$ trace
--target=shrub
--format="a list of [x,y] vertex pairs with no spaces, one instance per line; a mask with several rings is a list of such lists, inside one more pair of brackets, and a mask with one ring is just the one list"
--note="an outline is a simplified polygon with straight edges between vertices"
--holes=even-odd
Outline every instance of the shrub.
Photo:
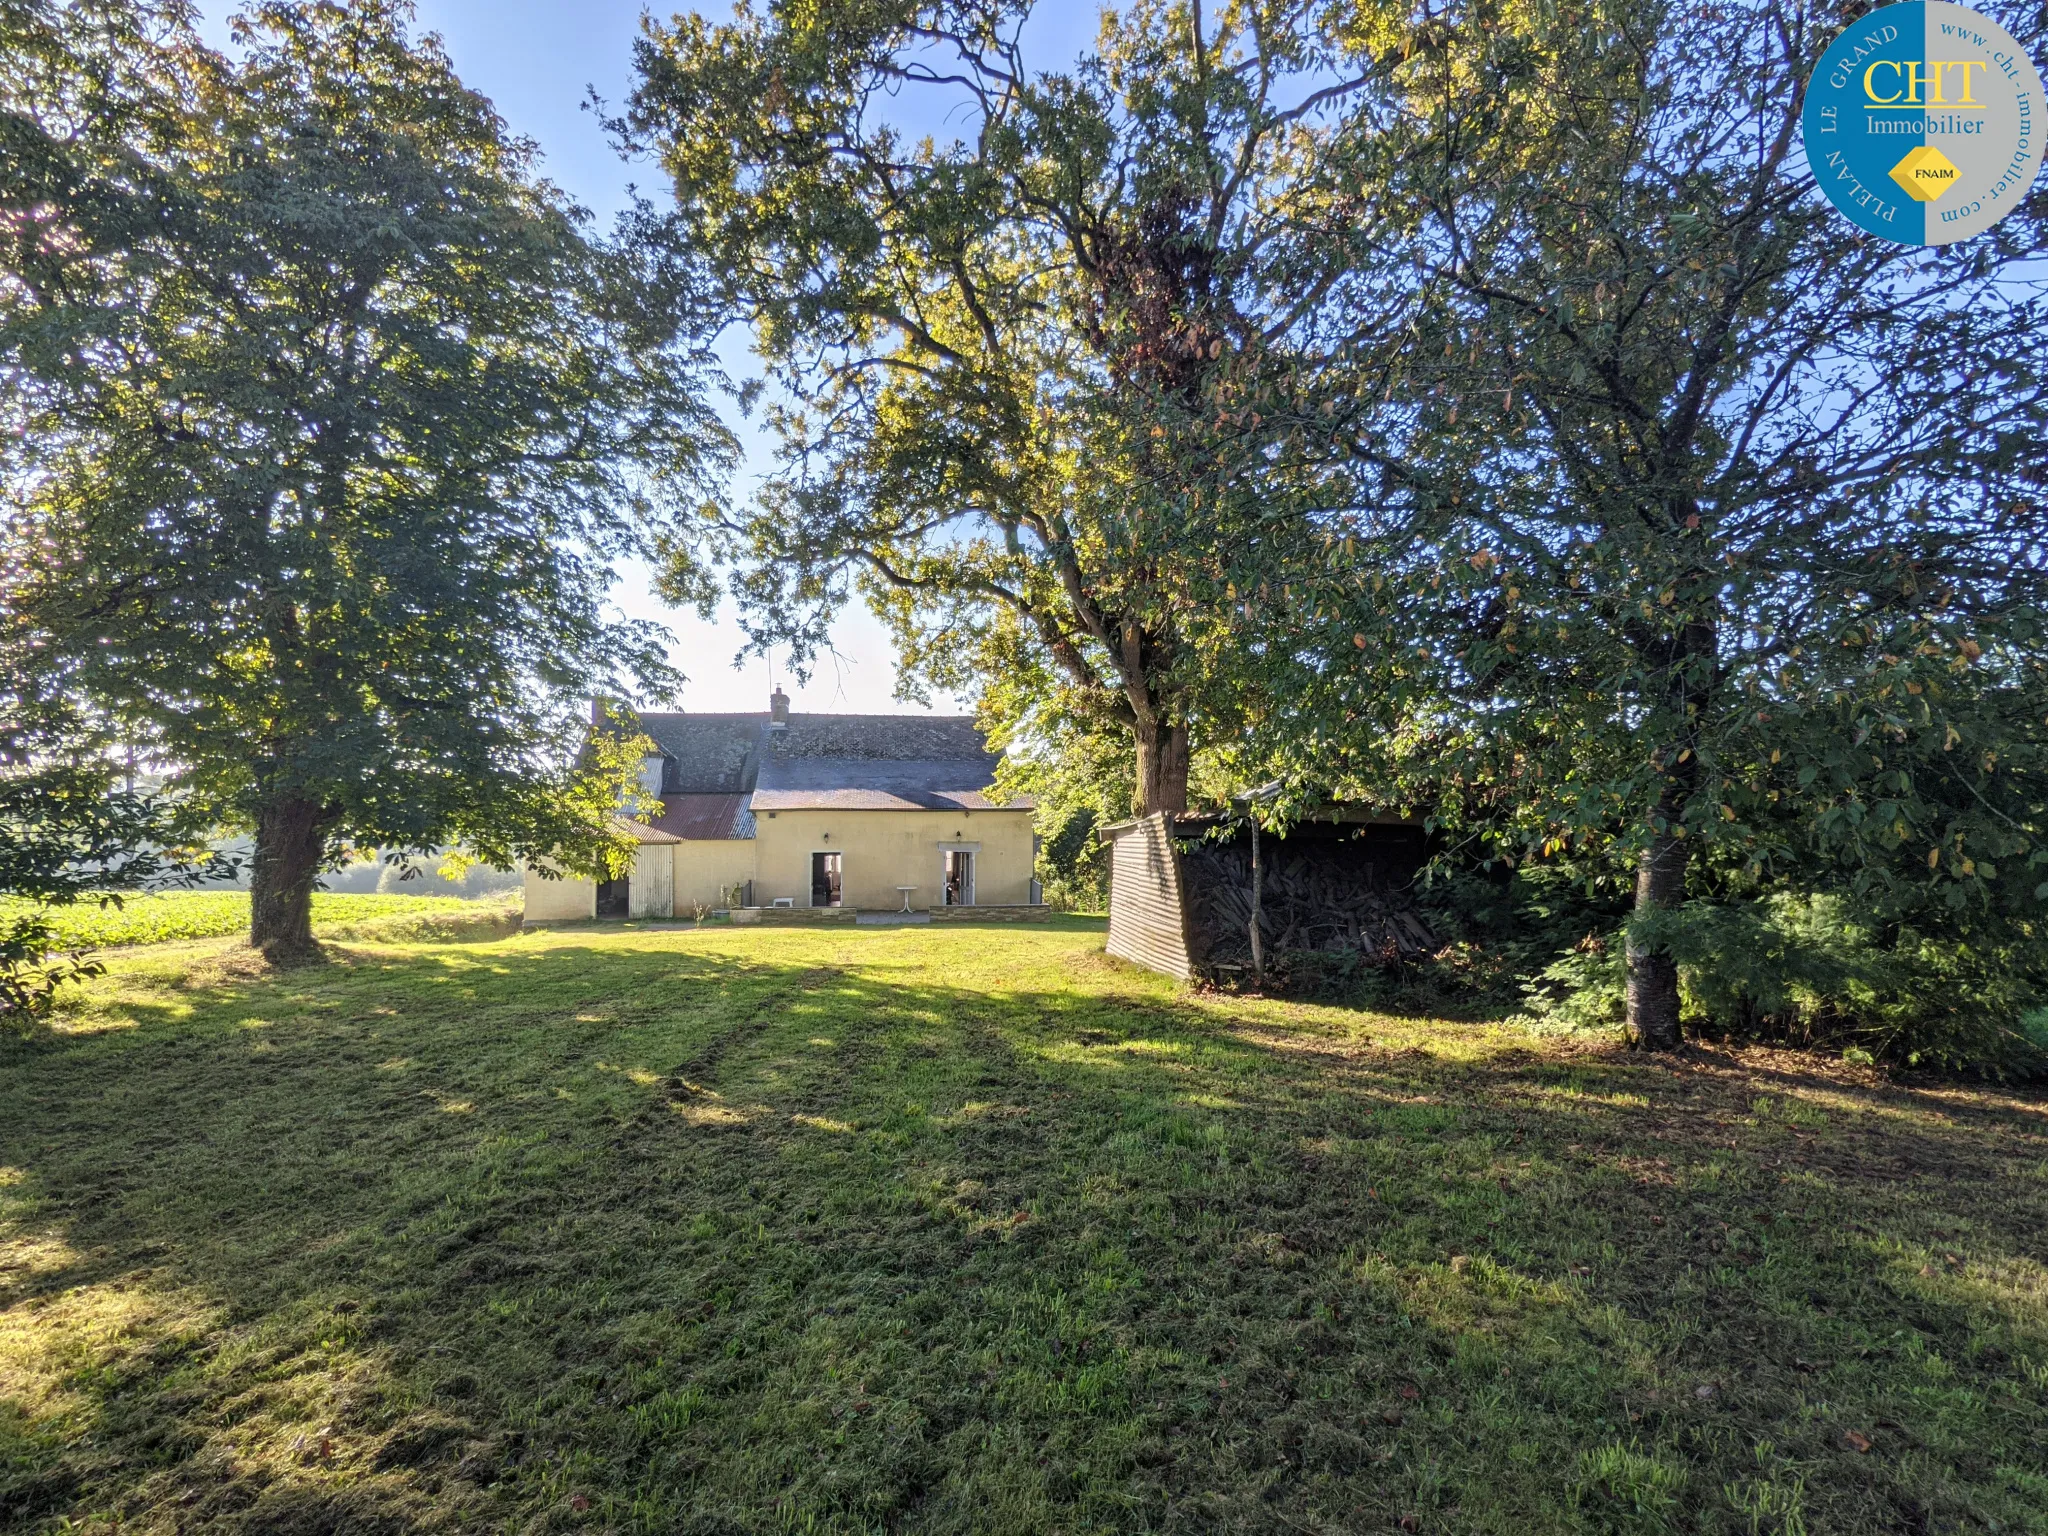
[[[1640,930],[1650,942],[1667,944],[1678,959],[1686,1027],[1698,1033],[1735,1035],[1854,1051],[1861,1059],[2013,1076],[2048,1072],[2048,1007],[2043,1007],[2043,954],[2024,934],[1930,932],[1902,921],[1882,922],[1839,893],[1787,893],[1741,902],[1694,901],[1644,922]],[[1618,1028],[1623,1015],[1622,932],[1554,958],[1527,985],[1531,1018],[1544,1029]]]
[[2043,953],[2022,930],[1933,931],[1910,921],[1883,922],[1844,894],[1779,894],[1742,904],[1692,903],[1663,919],[1658,928],[1680,960],[1682,993],[1694,1026],[1809,1045],[1860,1046],[1882,1061],[2029,1076],[2048,1067],[2048,1053],[2021,1028],[2023,1019],[2042,1003]]
[[50,1011],[56,991],[65,984],[103,974],[104,966],[74,953],[51,959],[60,946],[48,922],[36,915],[21,915],[0,922],[0,1028],[19,1026]]

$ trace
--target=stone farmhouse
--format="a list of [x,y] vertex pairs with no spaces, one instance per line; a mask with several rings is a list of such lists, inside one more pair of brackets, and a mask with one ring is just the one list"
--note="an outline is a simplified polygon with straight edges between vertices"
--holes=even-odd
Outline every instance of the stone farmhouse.
[[765,714],[640,713],[639,728],[659,748],[643,764],[643,788],[661,799],[661,814],[650,823],[629,823],[639,847],[629,875],[603,883],[525,872],[525,910],[528,921],[693,917],[699,909],[731,909],[738,921],[873,911],[1027,916],[1044,913],[1034,875],[1033,804],[1026,798],[999,805],[989,794],[999,760],[969,717],[792,714],[779,688]]

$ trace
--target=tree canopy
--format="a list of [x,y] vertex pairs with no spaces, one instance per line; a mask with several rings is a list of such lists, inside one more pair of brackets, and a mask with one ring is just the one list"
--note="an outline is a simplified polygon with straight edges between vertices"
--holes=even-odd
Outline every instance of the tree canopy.
[[[708,521],[670,556],[677,590],[693,590],[710,564],[732,563],[757,642],[813,654],[837,605],[859,592],[892,622],[910,685],[966,688],[1010,735],[1129,733],[1140,810],[1185,808],[1191,741],[1227,745],[1244,723],[1230,665],[1240,605],[1325,548],[1333,518],[1356,505],[1355,461],[1328,448],[1327,388],[1353,350],[1401,321],[1359,294],[1357,200],[1330,177],[1321,152],[1374,68],[1341,12],[1288,0],[1225,8],[1145,3],[1105,15],[1101,44],[1073,68],[1036,73],[1019,39],[1028,5],[742,6],[728,25],[682,16],[643,41],[627,135],[657,150],[676,187],[678,237],[718,284],[728,315],[750,325],[768,372],[781,465],[754,500]],[[943,122],[945,137],[913,138],[913,120]]]
[[699,400],[707,370],[685,278],[650,240],[595,238],[586,215],[535,172],[533,146],[513,137],[394,0],[257,5],[235,21],[233,51],[204,47],[182,7],[11,5],[0,95],[11,154],[0,177],[0,360],[15,383],[5,403],[6,606],[31,628],[43,689],[93,701],[223,821],[255,829],[253,939],[277,956],[309,948],[308,895],[322,865],[351,844],[415,850],[458,841],[492,864],[543,854],[565,868],[598,868],[619,853],[614,816],[629,748],[606,736],[586,747],[583,699],[672,686],[660,632],[605,617],[610,560],[649,551],[727,452],[724,432]]
[[1386,261],[1416,271],[1423,298],[1398,373],[1416,412],[1398,451],[1411,482],[1453,489],[1426,501],[1398,570],[1428,708],[1414,719],[1418,774],[1445,812],[1490,819],[1514,857],[1569,859],[1597,879],[1626,874],[1636,886],[1628,962],[1630,1022],[1650,1044],[1676,1043],[1679,1002],[1669,912],[1687,899],[1846,885],[1891,911],[1932,898],[1948,910],[2040,915],[2044,604],[2048,578],[2039,496],[2048,478],[2048,376],[2042,349],[2041,200],[1957,248],[1907,248],[1866,236],[1824,203],[1798,144],[1806,78],[1840,24],[1833,11],[1768,5],[1594,4],[1559,13],[1481,1],[1452,11],[1392,79],[1401,108],[1357,141],[1390,210]]

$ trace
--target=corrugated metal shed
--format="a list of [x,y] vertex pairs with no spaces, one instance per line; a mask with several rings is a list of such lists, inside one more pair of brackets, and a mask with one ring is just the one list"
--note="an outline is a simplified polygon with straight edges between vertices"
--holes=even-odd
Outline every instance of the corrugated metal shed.
[[1111,847],[1108,953],[1184,980],[1195,971],[1188,949],[1185,906],[1172,824],[1165,813],[1103,827],[1101,837]]
[[[1218,816],[1157,814],[1104,827],[1099,836],[1111,847],[1108,952],[1180,979],[1243,971],[1250,956],[1231,953],[1249,910],[1250,873],[1247,835]],[[1405,912],[1407,887],[1431,854],[1430,838],[1419,821],[1375,814],[1357,807],[1333,807],[1283,836],[1268,834],[1265,845],[1267,908],[1260,919],[1268,966],[1317,948],[1343,948],[1372,954],[1387,922],[1400,923],[1402,943],[1435,941]],[[1218,897],[1245,897],[1246,906],[1218,937],[1216,909],[1232,905]]]

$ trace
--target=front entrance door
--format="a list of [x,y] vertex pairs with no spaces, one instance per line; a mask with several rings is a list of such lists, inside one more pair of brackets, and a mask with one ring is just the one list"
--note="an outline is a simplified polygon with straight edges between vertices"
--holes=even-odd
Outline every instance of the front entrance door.
[[974,882],[974,853],[966,851],[947,851],[944,856],[944,904],[948,906],[975,905]]
[[812,857],[811,886],[811,906],[816,907],[839,907],[842,903],[842,855],[837,852],[813,852]]
[[629,916],[630,906],[630,878],[622,877],[617,879],[599,882],[596,892],[596,916],[600,918],[625,918]]

